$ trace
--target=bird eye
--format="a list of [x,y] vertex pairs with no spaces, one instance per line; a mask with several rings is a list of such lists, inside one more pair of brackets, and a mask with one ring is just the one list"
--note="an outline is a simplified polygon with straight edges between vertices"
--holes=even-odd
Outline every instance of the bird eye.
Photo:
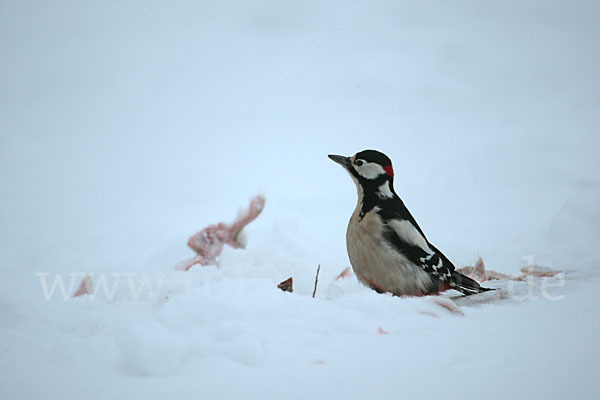
[[356,160],[355,163],[355,165],[359,167],[363,165],[364,162],[361,160]]

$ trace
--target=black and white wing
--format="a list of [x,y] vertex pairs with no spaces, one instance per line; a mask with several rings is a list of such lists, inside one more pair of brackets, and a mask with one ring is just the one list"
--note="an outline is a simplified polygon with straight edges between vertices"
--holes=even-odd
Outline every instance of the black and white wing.
[[443,283],[447,283],[449,287],[459,291],[466,295],[480,293],[491,289],[481,287],[477,282],[456,271],[454,266],[446,256],[435,247],[429,243],[422,231],[412,216],[400,200],[401,208],[397,203],[394,214],[378,211],[385,226],[383,235],[385,240],[397,251],[402,253],[406,258],[429,274],[437,278]]

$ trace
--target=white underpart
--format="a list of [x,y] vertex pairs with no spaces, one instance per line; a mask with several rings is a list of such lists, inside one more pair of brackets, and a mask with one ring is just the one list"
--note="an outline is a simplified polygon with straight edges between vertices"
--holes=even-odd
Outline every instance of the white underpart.
[[375,287],[384,292],[390,292],[397,295],[423,295],[430,290],[434,278],[420,267],[407,259],[402,253],[397,251],[383,236],[384,224],[378,213],[380,208],[376,207],[362,216],[361,215],[362,204],[360,200],[349,222],[346,238],[348,254],[352,267],[359,281],[370,287]]
[[388,225],[395,231],[399,238],[400,238],[406,242],[417,246],[431,254],[429,258],[433,257],[433,252],[430,248],[426,240],[423,236],[409,221],[405,220],[393,220],[388,222]]
[[367,179],[374,179],[381,175],[386,174],[386,173],[382,166],[376,163],[372,163],[364,162],[362,166],[358,166],[354,165],[355,170],[363,177]]
[[378,189],[377,194],[380,198],[392,198],[393,194],[391,190],[389,185],[389,181],[387,181],[381,185]]

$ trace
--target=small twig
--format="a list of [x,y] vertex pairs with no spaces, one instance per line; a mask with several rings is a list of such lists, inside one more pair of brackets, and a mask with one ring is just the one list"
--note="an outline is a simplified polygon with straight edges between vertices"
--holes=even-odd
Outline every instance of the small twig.
[[312,297],[315,298],[317,289],[318,282],[318,278],[320,270],[320,265],[319,263],[318,268],[316,274],[314,287],[314,291],[313,292]]

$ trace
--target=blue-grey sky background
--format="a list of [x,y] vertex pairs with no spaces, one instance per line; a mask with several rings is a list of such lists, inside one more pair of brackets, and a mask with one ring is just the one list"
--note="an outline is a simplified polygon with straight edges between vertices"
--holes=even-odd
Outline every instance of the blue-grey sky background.
[[134,1],[93,3],[20,1],[0,4],[0,62],[1,206],[3,252],[12,268],[70,254],[72,248],[87,248],[95,255],[139,263],[177,235],[184,236],[211,222],[228,217],[253,194],[262,190],[269,201],[265,218],[299,222],[300,234],[329,248],[344,262],[343,236],[346,219],[354,205],[354,188],[342,171],[325,157],[330,153],[351,154],[369,147],[385,152],[394,160],[397,190],[430,237],[461,263],[469,263],[480,253],[498,268],[515,269],[527,254],[543,256],[557,245],[546,241],[554,234],[557,243],[588,236],[598,239],[600,80],[599,7],[595,1],[492,1],[480,2],[316,1],[186,2]]

